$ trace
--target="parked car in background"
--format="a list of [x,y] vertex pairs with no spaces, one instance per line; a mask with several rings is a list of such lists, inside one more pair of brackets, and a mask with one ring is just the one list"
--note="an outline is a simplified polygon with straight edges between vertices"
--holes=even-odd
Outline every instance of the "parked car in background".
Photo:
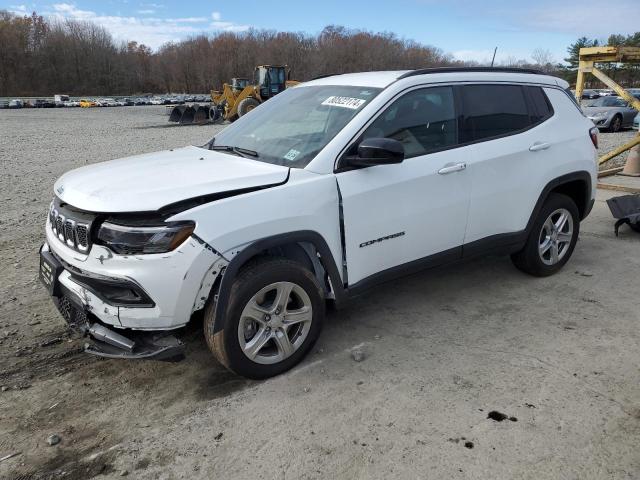
[[132,106],[134,105],[134,101],[130,98],[123,98],[118,100],[124,105],[122,106]]
[[55,96],[54,94],[54,102],[56,107],[63,107],[67,106],[67,103],[70,102],[70,97],[67,95],[56,94]]
[[164,99],[160,97],[152,97],[149,101],[150,104],[153,105],[163,105],[164,103]]
[[580,98],[585,99],[596,99],[600,97],[600,95],[596,90],[586,89],[588,90],[583,90],[582,97]]
[[633,123],[632,128],[640,131],[640,113],[638,113],[635,117]]
[[24,107],[24,103],[22,100],[18,99],[13,99],[8,102],[8,104],[7,108],[12,109],[17,109],[22,108]]
[[55,103],[47,99],[37,99],[30,105],[34,108],[52,108],[56,106]]
[[86,99],[81,99],[79,102],[79,106],[83,108],[95,107],[98,105],[97,104],[94,100]]
[[612,132],[617,132],[623,128],[631,127],[637,111],[624,100],[619,97],[611,96],[605,96],[597,99],[583,107],[583,111],[588,118],[600,129],[606,129]]

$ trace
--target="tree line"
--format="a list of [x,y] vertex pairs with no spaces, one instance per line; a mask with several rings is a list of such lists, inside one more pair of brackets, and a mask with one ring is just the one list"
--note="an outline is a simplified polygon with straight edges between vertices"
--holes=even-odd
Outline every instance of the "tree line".
[[[238,33],[226,32],[197,36],[178,42],[165,44],[156,51],[134,41],[117,43],[105,28],[90,22],[67,19],[47,19],[34,13],[30,16],[20,16],[0,10],[0,96],[50,96],[55,93],[75,95],[122,95],[165,92],[205,93],[234,77],[251,77],[254,67],[263,64],[287,64],[292,78],[303,81],[320,75],[364,71],[471,65],[478,63],[457,61],[439,48],[400,38],[392,33],[376,33],[329,25],[318,34],[256,30]],[[569,66],[554,64],[548,52],[538,49],[533,53],[534,63],[509,58],[503,65],[535,67],[571,80],[575,78],[575,63],[570,55]],[[614,34],[611,38],[618,44],[640,45],[640,33],[626,37]],[[639,82],[638,68],[621,71],[624,82]],[[587,39],[580,39],[568,49],[571,56],[575,49],[595,41]]]

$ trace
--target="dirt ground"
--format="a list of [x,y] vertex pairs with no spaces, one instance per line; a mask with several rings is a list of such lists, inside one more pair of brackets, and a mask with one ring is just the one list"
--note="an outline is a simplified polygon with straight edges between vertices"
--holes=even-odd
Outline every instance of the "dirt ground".
[[[1,194],[0,227],[0,457],[20,453],[0,462],[0,479],[162,478],[303,479],[347,478],[484,479],[640,479],[640,380],[639,235],[623,227],[619,239],[613,235],[613,221],[604,202],[612,193],[600,191],[593,214],[585,221],[574,256],[562,272],[546,280],[528,277],[514,269],[506,257],[491,257],[423,273],[375,289],[343,311],[330,313],[317,346],[302,364],[285,375],[258,383],[233,376],[212,359],[202,338],[199,317],[184,333],[188,357],[181,363],[132,362],[96,359],[81,353],[83,340],[69,337],[56,310],[37,281],[38,248],[43,239],[43,224],[54,180],[65,171],[82,164],[171,147],[205,143],[219,127],[166,127],[162,107],[127,107],[114,109],[0,111]],[[356,363],[350,353],[356,347],[364,351],[365,359]],[[632,134],[602,134],[610,143]],[[494,410],[512,418],[499,421],[487,417]],[[61,443],[48,446],[47,437],[58,434]]]

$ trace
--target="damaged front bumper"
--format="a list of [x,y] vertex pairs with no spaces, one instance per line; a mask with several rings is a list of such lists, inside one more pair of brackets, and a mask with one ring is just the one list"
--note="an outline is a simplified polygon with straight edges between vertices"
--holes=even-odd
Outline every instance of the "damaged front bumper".
[[94,245],[86,255],[73,251],[57,239],[47,227],[47,239],[40,251],[40,277],[61,314],[70,327],[88,338],[86,352],[110,358],[143,358],[161,360],[183,356],[183,344],[168,332],[187,325],[193,312],[204,307],[212,285],[229,262],[197,238],[191,237],[175,250],[166,254],[138,255],[116,255],[105,247]]
[[110,358],[137,359],[149,359],[165,361],[177,361],[184,358],[184,344],[175,336],[165,332],[133,331],[127,331],[126,335],[119,333],[108,327],[93,315],[87,305],[83,303],[82,298],[60,280],[65,270],[61,262],[43,246],[41,250],[40,279],[49,292],[60,313],[70,329],[86,338],[85,352],[99,356]]

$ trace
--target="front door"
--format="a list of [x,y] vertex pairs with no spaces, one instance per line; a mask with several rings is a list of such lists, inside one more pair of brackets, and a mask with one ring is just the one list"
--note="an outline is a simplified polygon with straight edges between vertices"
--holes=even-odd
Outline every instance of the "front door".
[[377,117],[359,138],[356,144],[366,138],[386,137],[399,140],[405,148],[405,159],[401,164],[376,166],[336,173],[342,201],[348,284],[352,286],[372,275],[400,266],[411,267],[414,261],[429,257],[435,261],[460,258],[466,229],[471,183],[466,167],[467,160],[471,154],[470,147],[456,148],[458,133],[453,90],[450,86],[413,89],[396,100]]

